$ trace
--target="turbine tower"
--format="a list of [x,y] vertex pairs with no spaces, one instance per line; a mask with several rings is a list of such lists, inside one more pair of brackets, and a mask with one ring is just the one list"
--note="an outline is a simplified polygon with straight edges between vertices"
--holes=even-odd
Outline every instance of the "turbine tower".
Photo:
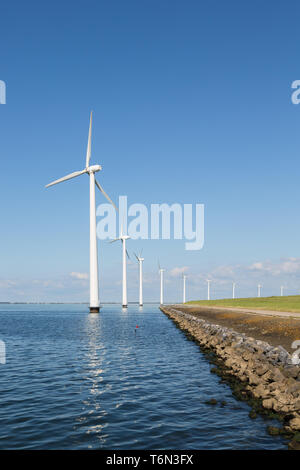
[[160,264],[158,263],[159,270],[160,276],[160,305],[163,305],[163,293],[164,295],[163,288],[163,274],[165,270],[166,269],[161,268]]
[[97,244],[96,231],[96,215],[95,192],[95,184],[109,202],[118,210],[115,205],[95,178],[95,173],[102,170],[101,165],[94,165],[90,166],[91,150],[92,120],[92,113],[91,111],[86,158],[86,165],[83,170],[74,172],[52,182],[46,186],[46,188],[76,177],[84,174],[88,174],[90,179],[90,313],[98,313],[100,308],[99,295],[98,272]]
[[284,286],[282,286],[280,287],[281,293],[280,295],[283,296],[283,294]]
[[213,281],[209,280],[205,280],[207,281],[208,292],[207,290],[207,300],[210,300],[210,283]]
[[235,299],[235,290],[236,284],[234,281],[232,284],[232,298]]
[[183,275],[183,303],[187,302],[186,301],[186,280],[187,276],[185,275]]
[[119,240],[122,242],[122,306],[123,308],[127,308],[127,256],[129,259],[129,255],[128,252],[126,248],[126,240],[130,239],[130,236],[126,235],[123,234],[123,229],[121,225],[121,232],[120,237],[116,238],[110,242],[112,243]]
[[258,284],[257,288],[258,286],[258,297],[261,297],[261,291],[262,285]]
[[143,277],[142,264],[144,260],[145,259],[141,257],[142,253],[142,250],[139,255],[134,254],[139,264],[139,306],[143,306]]

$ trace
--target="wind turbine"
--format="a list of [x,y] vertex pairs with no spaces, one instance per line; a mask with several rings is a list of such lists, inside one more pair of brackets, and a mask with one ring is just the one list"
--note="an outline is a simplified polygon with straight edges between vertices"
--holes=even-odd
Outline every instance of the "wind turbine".
[[123,308],[127,308],[127,262],[126,255],[129,259],[129,255],[128,252],[126,248],[126,240],[130,239],[130,236],[126,235],[123,234],[123,229],[121,224],[121,233],[119,237],[111,241],[111,243],[112,243],[119,240],[122,242],[122,306]]
[[160,274],[160,305],[163,305],[163,274],[165,270],[166,269],[160,268],[162,267],[160,265],[158,261],[159,272]]
[[280,295],[283,296],[283,294],[284,286],[282,286],[280,287],[281,293]]
[[210,300],[210,283],[213,281],[209,280],[207,280],[206,279],[208,288],[207,295],[207,300]]
[[235,299],[235,290],[236,284],[234,281],[232,284],[232,298]]
[[90,166],[91,150],[92,120],[92,113],[91,111],[86,158],[86,165],[83,170],[74,172],[65,176],[46,185],[46,188],[76,177],[84,174],[88,174],[90,178],[90,313],[98,313],[100,307],[99,296],[98,273],[97,243],[96,232],[96,215],[95,192],[95,184],[109,202],[118,210],[115,205],[95,178],[95,173],[102,170],[102,165],[94,165]]
[[261,291],[262,285],[258,284],[257,288],[258,286],[258,297],[261,297]]
[[139,305],[142,306],[143,306],[143,279],[142,264],[144,260],[145,259],[141,257],[142,253],[142,250],[139,255],[134,254],[139,264]]
[[186,280],[187,276],[185,275],[183,275],[183,303],[187,302],[186,301]]

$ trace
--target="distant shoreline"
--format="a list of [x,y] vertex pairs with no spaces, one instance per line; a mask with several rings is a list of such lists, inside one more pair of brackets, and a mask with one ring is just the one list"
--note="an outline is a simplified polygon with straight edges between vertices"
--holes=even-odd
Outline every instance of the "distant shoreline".
[[[0,301],[0,305],[70,305],[68,304],[75,305],[89,305],[89,303],[87,302],[14,302]],[[117,305],[121,305],[121,302],[111,302],[107,301],[109,302],[101,302],[101,305],[108,305],[112,304]],[[144,306],[146,304],[155,304],[160,305],[160,303],[155,301],[151,302],[152,301],[148,302],[144,302]],[[139,305],[139,302],[128,302],[128,305]]]

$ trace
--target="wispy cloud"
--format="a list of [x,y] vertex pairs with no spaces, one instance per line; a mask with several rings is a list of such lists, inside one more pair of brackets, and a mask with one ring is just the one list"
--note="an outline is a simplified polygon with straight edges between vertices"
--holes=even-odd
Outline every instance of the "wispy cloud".
[[16,286],[17,284],[18,283],[14,280],[0,280],[0,287],[1,289],[5,288],[3,289],[8,289]]
[[194,267],[189,270],[188,284],[190,287],[190,294],[191,298],[205,298],[207,286],[206,279],[212,279],[211,290],[215,298],[229,297],[232,293],[231,288],[232,282],[237,282],[238,295],[245,296],[256,296],[258,282],[264,286],[264,295],[280,295],[280,286],[284,285],[286,289],[285,293],[290,295],[299,293],[300,283],[300,258],[292,257],[275,260],[260,260],[247,264],[224,265],[218,266],[209,271],[196,271]]
[[177,277],[183,274],[189,270],[190,269],[186,266],[182,266],[184,267],[176,267],[172,269],[169,271],[169,275],[172,277]]
[[252,271],[268,273],[274,276],[278,276],[284,274],[295,274],[300,273],[300,258],[291,257],[282,259],[278,262],[266,261],[259,261],[254,263],[249,266],[249,270]]
[[3,301],[57,301],[81,301],[88,298],[88,281],[84,278],[67,275],[63,275],[56,278],[48,279],[0,279],[0,300]]
[[[213,298],[223,298],[232,296],[232,281],[237,282],[237,296],[256,296],[258,282],[264,286],[263,295],[280,295],[280,285],[285,285],[285,294],[298,294],[300,287],[300,258],[290,257],[277,260],[257,260],[251,263],[245,264],[220,265],[210,270],[203,270],[198,266],[176,266],[165,272],[165,283],[166,297],[168,301],[180,301],[182,292],[182,274],[187,273],[187,291],[189,299],[196,299],[207,298],[207,284],[206,279],[212,279],[211,294]],[[85,272],[73,271],[53,278],[13,279],[0,279],[0,301],[88,301],[89,295],[89,275]],[[102,300],[107,301],[121,298],[121,265],[119,270],[106,273],[105,277],[100,278],[100,294]],[[159,299],[160,278],[158,270],[148,270],[146,264],[143,275],[145,299],[154,300]],[[138,266],[134,263],[135,269],[128,269],[128,294],[130,300],[137,300],[138,294]]]
[[79,280],[87,280],[89,277],[87,273],[75,272],[71,272],[70,274],[71,278]]

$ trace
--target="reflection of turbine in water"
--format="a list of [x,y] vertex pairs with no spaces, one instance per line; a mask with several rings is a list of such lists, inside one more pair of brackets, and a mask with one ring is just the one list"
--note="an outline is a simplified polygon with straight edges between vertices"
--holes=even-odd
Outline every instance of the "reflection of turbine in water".
[[88,343],[89,347],[87,355],[89,370],[91,374],[91,377],[100,379],[96,382],[93,382],[93,390],[97,389],[99,384],[103,381],[102,373],[104,372],[103,365],[107,352],[104,346],[100,341],[101,337],[101,324],[98,317],[92,316],[87,317],[88,327],[87,335],[88,337]]
[[103,375],[105,372],[105,366],[107,351],[101,339],[102,334],[100,317],[90,315],[85,317],[86,322],[84,335],[87,340],[85,351],[85,369],[84,383],[87,384],[86,397],[83,401],[84,409],[77,421],[86,427],[86,434],[94,434],[97,439],[102,443],[106,442],[107,434],[103,434],[103,430],[106,426],[108,421],[104,420],[107,413],[102,403],[101,396],[106,392],[111,389],[111,385],[105,382]]

